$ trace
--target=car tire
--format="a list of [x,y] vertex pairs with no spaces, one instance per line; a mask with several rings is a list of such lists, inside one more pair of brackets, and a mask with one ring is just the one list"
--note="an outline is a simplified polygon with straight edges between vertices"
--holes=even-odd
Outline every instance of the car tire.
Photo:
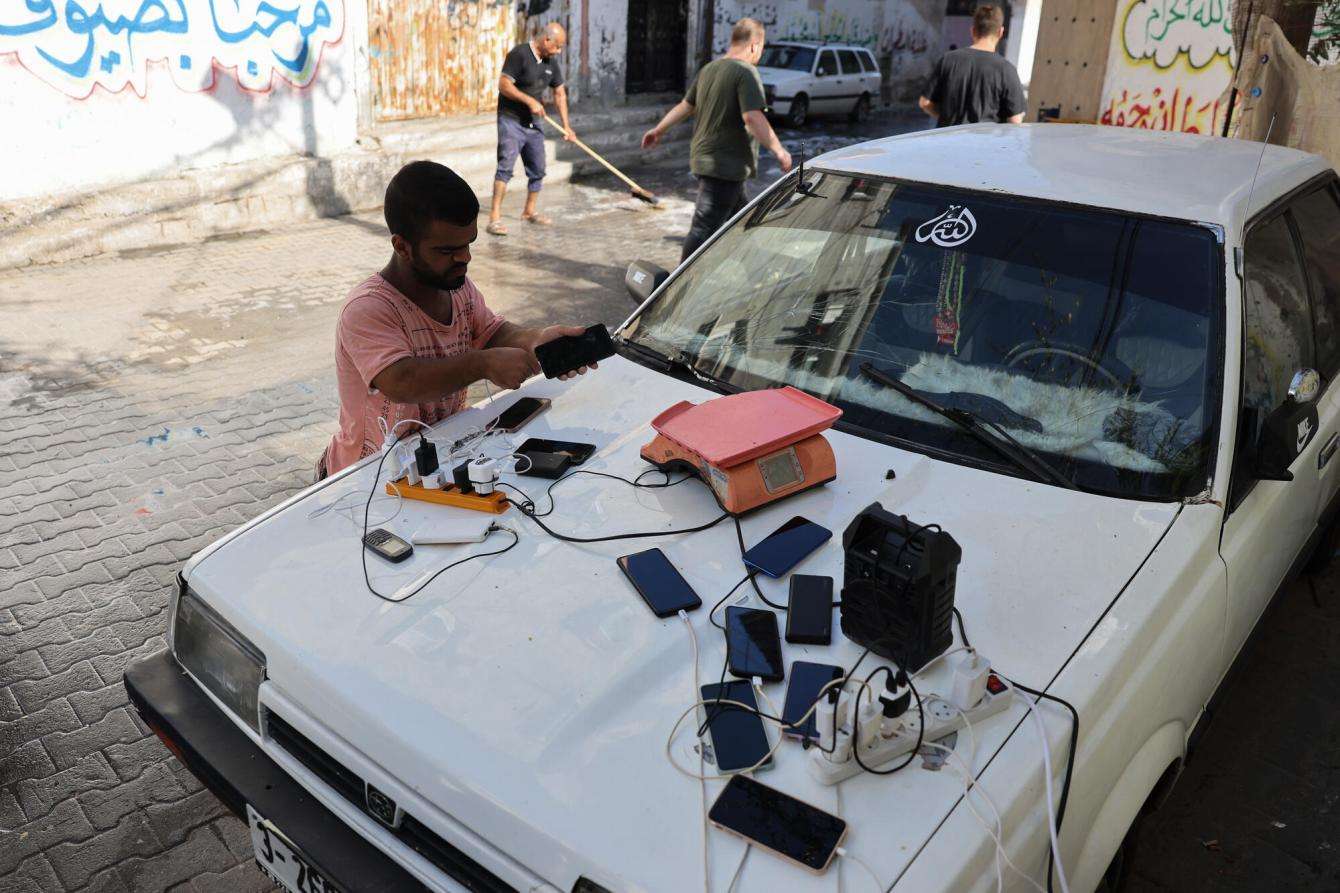
[[808,119],[809,100],[805,94],[800,93],[792,101],[785,119],[786,124],[793,128],[802,128]]
[[872,104],[870,93],[863,93],[858,99],[855,105],[848,116],[849,121],[853,123],[863,123],[868,120],[871,112]]

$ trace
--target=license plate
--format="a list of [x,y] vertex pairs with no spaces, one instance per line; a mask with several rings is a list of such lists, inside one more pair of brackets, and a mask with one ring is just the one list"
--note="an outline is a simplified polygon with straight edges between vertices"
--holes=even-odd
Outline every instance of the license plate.
[[255,854],[255,860],[261,872],[282,889],[294,893],[340,893],[339,888],[324,878],[277,828],[247,804],[247,813]]

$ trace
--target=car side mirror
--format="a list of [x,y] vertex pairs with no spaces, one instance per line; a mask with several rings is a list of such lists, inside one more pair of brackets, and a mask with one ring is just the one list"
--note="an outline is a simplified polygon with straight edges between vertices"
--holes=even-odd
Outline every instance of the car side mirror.
[[625,277],[625,285],[633,302],[639,306],[648,299],[651,295],[669,276],[669,272],[650,262],[642,260],[637,260],[629,264]]
[[1305,369],[1295,374],[1291,382],[1286,400],[1269,415],[1264,422],[1258,443],[1255,476],[1263,480],[1290,481],[1293,477],[1290,467],[1315,436],[1319,425],[1318,414],[1315,403],[1320,387],[1320,376],[1315,370]]

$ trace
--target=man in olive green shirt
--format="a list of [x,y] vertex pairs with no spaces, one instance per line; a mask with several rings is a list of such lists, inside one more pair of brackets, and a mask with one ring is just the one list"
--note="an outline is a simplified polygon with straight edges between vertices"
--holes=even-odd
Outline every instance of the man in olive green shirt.
[[642,139],[643,149],[654,147],[667,129],[689,116],[696,116],[690,150],[691,171],[700,181],[692,224],[683,246],[681,263],[746,204],[744,182],[757,175],[757,150],[760,143],[777,158],[783,174],[791,169],[791,158],[772,129],[763,111],[767,100],[756,68],[765,44],[765,28],[754,19],[744,18],[733,27],[728,53],[704,66],[691,84],[684,99],[671,109]]

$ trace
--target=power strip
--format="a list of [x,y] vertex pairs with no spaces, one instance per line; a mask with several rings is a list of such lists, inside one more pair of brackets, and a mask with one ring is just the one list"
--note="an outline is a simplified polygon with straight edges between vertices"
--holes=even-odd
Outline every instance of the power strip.
[[[835,763],[828,754],[817,748],[811,750],[809,769],[812,776],[822,784],[832,785],[863,772],[862,766],[875,768],[909,753],[917,746],[920,718],[914,704],[902,717],[902,725],[897,733],[887,738],[877,734],[873,744],[859,750],[860,764],[850,752],[852,730],[850,721],[838,730],[838,752],[848,752],[847,759]],[[961,711],[939,695],[928,695],[922,699],[925,721],[924,741],[935,742],[963,728],[964,713],[973,725],[1008,708],[1012,702],[1013,690],[1007,688],[997,693],[985,692],[981,700],[971,708]]]

